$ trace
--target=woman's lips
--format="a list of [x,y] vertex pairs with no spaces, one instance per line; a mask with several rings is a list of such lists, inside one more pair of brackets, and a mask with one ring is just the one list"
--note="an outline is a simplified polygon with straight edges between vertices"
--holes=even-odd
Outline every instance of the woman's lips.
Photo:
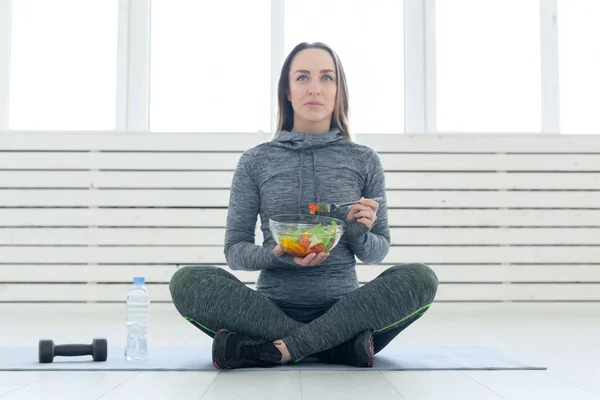
[[322,106],[324,104],[317,102],[308,102],[304,104],[309,108],[318,108]]

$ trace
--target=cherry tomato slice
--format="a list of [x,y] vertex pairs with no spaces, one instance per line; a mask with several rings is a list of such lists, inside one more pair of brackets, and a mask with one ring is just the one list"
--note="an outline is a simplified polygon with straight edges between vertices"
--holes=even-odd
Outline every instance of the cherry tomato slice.
[[324,245],[322,244],[318,244],[308,249],[309,254],[310,253],[314,253],[318,254],[324,251]]

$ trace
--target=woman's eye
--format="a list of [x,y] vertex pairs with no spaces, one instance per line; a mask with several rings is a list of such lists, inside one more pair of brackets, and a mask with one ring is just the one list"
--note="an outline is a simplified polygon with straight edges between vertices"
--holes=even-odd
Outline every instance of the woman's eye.
[[331,76],[327,75],[326,75],[322,78],[325,80],[333,81],[333,78]]
[[302,75],[300,76],[296,79],[297,81],[302,80],[304,79],[302,78],[304,78],[308,79],[306,75]]

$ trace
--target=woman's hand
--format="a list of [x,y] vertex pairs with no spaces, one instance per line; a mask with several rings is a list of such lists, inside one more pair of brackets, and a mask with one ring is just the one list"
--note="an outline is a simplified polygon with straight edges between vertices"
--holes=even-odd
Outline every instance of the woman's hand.
[[353,204],[349,206],[349,212],[346,219],[350,221],[356,219],[360,223],[364,224],[369,229],[374,225],[377,219],[377,212],[379,205],[377,201],[370,199],[361,198],[358,204]]
[[[315,266],[321,264],[329,255],[329,253],[322,252],[320,253],[309,253],[308,255],[300,257],[301,256],[295,256],[294,261],[297,265],[306,267],[311,266]],[[284,254],[283,248],[278,244],[274,249],[274,254],[279,257]]]

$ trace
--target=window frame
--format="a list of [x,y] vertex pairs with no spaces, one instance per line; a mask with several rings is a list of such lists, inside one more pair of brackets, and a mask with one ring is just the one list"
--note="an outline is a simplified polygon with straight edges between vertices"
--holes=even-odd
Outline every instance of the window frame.
[[[150,84],[150,36],[151,0],[119,0],[117,63],[116,113],[115,130],[149,132]],[[435,0],[404,0],[404,103],[404,133],[438,133],[436,121],[436,85]],[[560,106],[557,15],[557,0],[539,0],[541,36],[540,47],[541,56],[542,130],[534,133],[560,133]],[[275,130],[277,115],[277,85],[279,72],[285,56],[283,49],[284,21],[284,0],[271,0],[271,75],[270,132],[250,132],[267,138]],[[0,132],[8,130],[8,118],[10,82],[10,57],[12,0],[0,0]]]
[[12,14],[12,0],[0,0],[0,132],[4,131],[8,131],[8,125],[10,85],[10,58]]
[[151,0],[119,0],[118,38],[117,51],[117,79],[116,112],[115,131],[149,131],[150,103],[150,34]]

